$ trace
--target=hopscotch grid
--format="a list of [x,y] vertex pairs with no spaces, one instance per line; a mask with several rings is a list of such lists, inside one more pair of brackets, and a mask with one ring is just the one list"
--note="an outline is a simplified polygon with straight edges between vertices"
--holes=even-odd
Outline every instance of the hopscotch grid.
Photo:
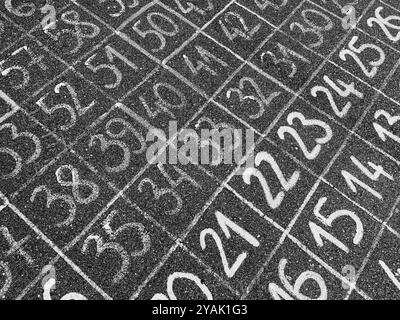
[[[315,172],[289,152],[274,141],[269,138],[269,137],[262,134],[244,120],[232,112],[228,109],[221,105],[218,106],[240,122],[248,128],[256,133],[261,136],[260,145],[262,142],[262,140],[265,141],[279,149],[279,151],[286,155],[288,157],[304,170],[315,178],[319,178],[319,175],[315,173]],[[380,224],[385,222],[376,216],[371,212],[353,200],[351,198],[341,191],[329,181],[322,177],[322,181],[333,189],[342,196],[344,197],[355,205],[362,210],[374,220]],[[209,174],[220,183],[224,182],[210,172]],[[197,166],[206,170],[202,165]],[[217,102],[213,102],[217,104]]]
[[98,15],[90,10],[84,5],[80,4],[77,0],[70,0],[72,3],[79,7],[88,14],[104,25],[109,29],[114,32],[116,30],[120,31],[121,30],[132,21],[135,19],[147,10],[156,4],[158,0],[153,0],[149,3],[145,5],[135,13],[134,13],[126,19],[116,28],[115,28],[109,24],[102,18]]
[[[332,121],[347,131],[353,133],[357,138],[361,140],[367,144],[372,148],[378,151],[383,154],[390,159],[400,165],[400,161],[389,154],[384,150],[378,147],[358,134],[354,129],[347,128],[334,117],[331,115],[320,109],[313,103],[304,98],[301,94],[299,95],[294,91],[255,65],[250,62],[246,62],[249,66],[262,75],[290,93],[294,95],[299,99],[306,103],[312,108],[327,117]],[[400,103],[386,95],[381,91],[364,82],[360,79],[356,78],[353,74],[346,70],[344,69],[341,70],[349,74],[370,87],[374,92],[378,92],[382,96],[384,96],[389,99],[396,103],[400,109]],[[334,64],[333,62],[328,60],[328,62]],[[265,133],[262,134],[265,135]]]
[[[51,263],[56,262],[60,257],[80,276],[95,290],[106,300],[110,300],[113,299],[109,296],[88,277],[78,266],[74,264],[74,262],[64,255],[63,251],[58,248],[36,225],[32,222],[14,205],[0,192],[0,198],[5,202],[5,206],[10,208],[29,228],[33,230],[35,234],[51,248],[51,249],[58,255],[49,262]],[[43,277],[42,272],[40,272],[38,276],[30,283],[23,290],[17,298],[21,298]]]
[[148,73],[140,83],[123,95],[117,101],[121,103],[123,103],[124,100],[131,95],[137,90],[143,86],[146,82],[161,70],[160,66],[158,64],[153,70]]
[[[337,48],[341,45],[341,42],[344,42],[349,35],[350,35],[351,31],[348,31],[344,37],[339,43],[333,51],[327,56],[319,67],[314,73],[311,77],[310,76],[309,82],[311,82],[314,75],[316,75],[319,71],[318,69],[322,69],[323,65],[327,62],[331,55],[332,55],[336,52]],[[376,1],[374,0],[370,2],[368,7],[365,9],[364,13],[367,12],[368,8]],[[305,206],[304,203],[308,203],[307,197],[302,206],[298,211],[301,212],[303,205]],[[251,285],[250,287],[249,285],[248,292],[251,290]],[[310,192],[314,193],[313,191],[314,187],[313,187]],[[293,222],[294,221],[295,223],[295,219],[298,213],[292,221]],[[348,138],[352,135],[350,134],[349,134]],[[291,224],[290,223],[288,229],[290,230],[289,228]],[[330,162],[333,164],[334,162],[335,161]],[[299,91],[301,92],[301,88]],[[285,235],[284,233],[283,238]],[[295,97],[294,100],[296,99]],[[319,181],[321,180],[316,180]],[[257,277],[256,275],[256,277],[255,280]]]
[[279,26],[277,26],[253,10],[247,7],[236,0],[235,0],[235,4],[239,6],[250,13],[256,16],[265,23],[266,23],[273,27],[273,28],[280,29],[286,24],[289,20],[300,8],[307,0],[301,1],[300,6],[297,7],[288,15],[289,19],[286,18]]
[[[318,108],[315,104],[310,102],[301,95],[297,95],[297,93],[291,89],[287,87],[279,81],[276,80],[268,74],[261,70],[253,69],[269,79],[275,84],[286,90],[291,94],[296,96],[300,100],[306,103],[309,107],[328,118],[331,121],[346,131],[354,134],[357,138],[361,140],[372,148],[378,151],[383,154],[391,160],[399,165],[400,165],[400,161],[389,154],[384,150],[376,146],[353,130],[347,127],[334,117],[328,113]],[[226,107],[217,101],[216,101],[214,96],[213,102],[226,112],[233,116],[260,135],[265,137],[268,135],[264,132],[261,132],[254,128],[244,120],[239,117],[232,111],[231,111]],[[249,65],[252,69],[254,65]]]
[[[188,85],[199,94],[208,99],[209,98],[207,94],[183,76],[178,72],[166,65],[160,60],[143,48],[126,34],[121,31],[125,26],[132,21],[127,22],[123,27],[122,25],[116,29],[110,25],[86,8],[81,6],[79,3],[78,5],[90,15],[97,20],[102,24],[112,31],[112,34],[118,36],[127,43],[135,48],[145,55],[151,60],[165,69],[174,75],[182,81],[187,85]],[[149,8],[158,4],[158,0],[153,0],[150,4],[146,5],[146,9],[141,10],[141,13],[145,12]],[[132,20],[136,19],[139,15],[136,15]],[[75,3],[76,0],[70,0]]]
[[[162,258],[161,261],[165,260],[165,256],[170,256],[175,249],[177,245],[178,245],[188,252],[192,256],[196,259],[197,262],[204,266],[209,273],[218,278],[221,283],[233,293],[237,296],[240,294],[232,288],[229,283],[211,269],[211,267],[207,265],[200,259],[190,252],[190,251],[186,246],[182,244],[179,236],[177,237],[173,234],[169,232],[167,228],[160,223],[154,218],[149,214],[140,208],[136,203],[132,202],[129,198],[122,194],[121,198],[140,214],[148,221],[152,223],[169,237],[174,243],[167,254]],[[77,243],[84,237],[95,223],[103,218],[104,213],[106,213],[109,209],[109,207],[103,209],[82,231],[79,235],[66,246],[61,251],[66,253]],[[141,288],[145,287],[144,283],[141,283],[131,298],[136,296],[136,292]],[[153,274],[154,269],[148,276],[149,280],[145,279],[146,284],[152,277],[149,276]],[[158,264],[155,269],[161,268],[164,264]]]
[[[114,202],[108,206],[108,202],[105,207],[100,210],[100,211],[79,234],[76,238],[75,238],[68,244],[60,250],[66,257],[67,250],[68,251],[71,249],[70,244],[76,245],[75,240],[77,242],[82,239],[78,236],[80,235],[84,236],[91,227],[102,217],[104,213],[108,211],[111,206]],[[65,150],[61,153],[71,152],[72,153],[91,170],[95,173],[98,173],[96,169],[89,164],[78,154],[73,151],[75,150]],[[26,288],[31,288],[38,282],[36,277]],[[40,272],[39,276],[39,280],[43,276]],[[51,163],[53,164],[59,159],[56,159]],[[49,166],[46,166],[46,169],[42,172],[46,171]],[[96,283],[96,287],[91,286],[96,290],[97,285]],[[54,251],[58,252],[52,247],[51,247]],[[103,178],[100,174],[100,178],[103,179]],[[24,295],[29,291],[28,289]],[[40,236],[41,238],[41,234],[37,234]],[[64,261],[68,264],[68,261]],[[119,196],[118,198],[114,201],[118,200]],[[92,283],[88,282],[90,285]],[[112,197],[115,198],[116,196]]]
[[11,210],[12,209],[15,214],[20,218],[50,247],[59,255],[61,256],[66,263],[90,285],[107,300],[112,300],[112,298],[108,295],[84,273],[82,271],[78,266],[63,253],[42,231],[33,223],[15,206],[11,203],[7,204]]
[[[118,199],[122,197],[125,201],[129,200],[128,204],[134,205],[136,209],[140,211],[141,213],[151,217],[151,215],[140,209],[137,205],[130,201],[130,199],[125,196],[125,192],[140,178],[157,159],[155,158],[143,167],[136,176],[113,197],[107,204],[105,208],[97,215],[95,217],[84,229],[67,247],[68,250],[70,250],[72,246],[76,244],[101,217]],[[202,113],[209,103],[208,101],[195,113],[180,130],[180,132],[192,122],[198,115]],[[172,239],[176,241],[182,241],[183,236],[177,238],[168,232],[167,233]],[[170,145],[175,138],[179,133],[177,133],[174,137],[170,138],[164,148]],[[100,175],[100,178],[104,181],[109,182],[108,178],[104,175]],[[168,231],[166,227],[158,223],[163,231]]]
[[179,246],[179,244],[175,243],[169,250],[160,260],[157,265],[149,274],[143,282],[143,283],[139,285],[137,290],[131,295],[130,300],[136,300],[139,296],[143,289],[145,289],[148,284],[151,280],[159,271],[166,263],[170,257],[175,251]]
[[[239,55],[240,60],[242,60],[240,56]],[[211,39],[215,41],[212,37]],[[208,36],[207,34],[206,36]],[[226,49],[227,49],[227,48],[226,47]],[[229,49],[229,51],[230,51],[230,50]]]
[[[271,218],[265,214],[255,205],[253,203],[242,196],[232,187],[230,186],[229,181],[224,185],[224,189],[228,190],[235,194],[236,197],[267,221],[270,224],[283,233],[286,229],[282,227]],[[351,199],[340,191],[335,188],[331,183],[327,181],[322,177],[321,180],[347,199],[362,210],[373,219],[379,223],[383,223],[382,221],[367,210]],[[306,166],[299,160],[285,150],[280,150],[282,151],[304,169],[308,172],[314,176],[314,178],[318,178],[319,176]],[[269,140],[269,138],[261,138],[259,142],[255,143],[258,145],[263,139],[278,147],[274,142]],[[329,271],[334,270],[334,275],[339,275],[334,269],[327,264],[325,265],[329,267],[324,267]],[[295,242],[304,247],[298,239],[291,235],[289,235],[291,239],[295,239]],[[223,181],[216,177],[211,173],[210,173],[219,183],[223,184]],[[369,297],[361,290],[356,290],[364,297]],[[342,281],[347,282],[347,279],[340,278]],[[254,130],[252,127],[245,123],[250,129]],[[268,261],[272,259],[273,255],[266,260]],[[319,255],[313,254],[313,257]],[[321,261],[320,257],[317,261]],[[201,167],[200,164],[196,166]],[[307,253],[312,251],[306,251]]]
[[[400,107],[400,101],[397,100],[389,96],[381,90],[379,88],[375,87],[351,72],[351,71],[346,69],[340,65],[333,61],[330,61],[331,63],[343,71],[347,72],[348,73],[356,79],[375,91],[378,91],[381,95],[390,100],[394,103]],[[386,47],[399,54],[400,54],[399,50],[391,46],[390,44],[383,41],[357,27],[358,31],[364,34],[368,37],[373,39],[381,43]],[[298,42],[303,46],[309,50],[320,56],[322,55],[317,52],[316,52],[312,49],[309,48],[298,40],[290,35],[287,35],[290,37],[294,40]],[[328,12],[337,17],[335,14],[324,8],[316,4],[315,5],[321,8],[321,10]],[[363,16],[361,16],[358,20],[358,22],[362,20]],[[309,1],[311,0],[307,0],[305,1]],[[400,13],[400,10],[396,10],[399,11]],[[381,0],[376,0],[379,1]]]
[[[311,198],[317,189],[322,179],[321,179],[319,180],[318,180],[312,189],[307,196],[303,204],[298,211],[297,215],[295,216],[299,217],[305,206]],[[334,164],[336,160],[339,155],[337,153],[330,163],[332,165]],[[290,224],[288,228],[287,236],[290,236],[290,231],[294,224],[294,222],[291,226]],[[284,235],[281,240],[281,244],[283,244],[284,240],[285,240],[286,236]],[[328,169],[329,170],[325,170],[323,174],[324,175],[330,170]],[[339,150],[340,151],[344,149],[344,147]],[[279,247],[275,249],[277,250],[276,251],[280,248]],[[250,291],[252,290],[248,290],[248,294]],[[374,102],[370,105],[372,106]],[[351,138],[351,134],[350,136],[348,138]],[[349,139],[346,139],[345,143],[346,141]]]
[[[217,90],[211,97],[211,101],[218,105],[219,106],[221,106],[215,99],[224,89],[241,70],[248,65],[248,61],[250,61],[258,52],[273,35],[282,27],[291,16],[295,14],[297,9],[294,9],[288,16],[286,20],[282,22],[281,25],[274,29],[266,38],[262,43],[258,45],[254,52],[251,53],[248,58],[244,60],[241,64],[235,71],[231,73],[227,79]],[[278,81],[273,83],[279,83],[280,86],[284,89],[290,92],[292,92],[292,90],[287,87],[282,83],[267,74],[266,75],[266,76],[269,80]],[[299,7],[302,3],[306,1],[307,0],[302,0],[300,4],[298,5]]]
[[181,14],[170,7],[166,5],[162,2],[158,0],[156,0],[158,4],[170,13],[178,17],[196,30],[196,32],[180,46],[166,58],[163,60],[163,64],[166,64],[186,47],[200,34],[221,15],[228,8],[233,4],[235,3],[235,0],[231,0],[224,8],[215,15],[205,24],[201,27],[199,27]]
[[[87,131],[77,136],[76,140],[68,144],[60,137],[52,132],[48,133],[53,135],[64,145],[64,149],[59,152],[50,162],[46,164],[32,177],[26,182],[20,186],[18,190],[13,193],[11,197],[12,199],[16,197],[27,187],[39,176],[43,174],[46,170],[61,158],[65,153],[72,152],[73,154],[74,150],[73,147],[80,142],[79,140],[89,133],[95,130],[96,126],[100,124],[109,114],[115,110],[115,104],[110,109],[101,115],[95,120],[87,127]],[[27,116],[30,116],[32,120],[37,121],[41,126],[45,126],[40,122],[32,115],[27,113]],[[43,127],[47,129],[48,131],[47,127]]]
[[[349,132],[354,133],[351,129],[347,128],[332,116],[328,114],[321,110],[312,103],[299,94],[295,92],[279,81],[272,77],[255,65],[249,61],[245,60],[234,52],[207,34],[202,34],[206,36],[218,44],[224,47],[224,49],[235,55],[239,59],[243,62],[247,64],[258,72],[265,76],[283,88],[291,93],[297,98],[299,98],[305,102],[311,107],[320,113],[327,117],[336,124],[344,129]],[[371,145],[374,148],[383,153],[392,160],[400,164],[400,161],[394,158],[379,148],[375,146],[357,134],[357,137]],[[384,93],[369,85],[374,91],[379,91],[382,95],[386,95]],[[316,54],[318,54],[312,51],[308,48],[302,44],[304,48]],[[309,80],[312,79],[308,83],[312,81],[313,77],[312,75]],[[297,42],[299,41],[291,37],[291,38]],[[321,58],[325,59],[324,56],[320,55]],[[333,62],[328,59],[328,62]],[[350,75],[354,76],[351,72]],[[286,35],[286,33],[282,33]],[[400,103],[398,103],[400,107]]]
[[[400,161],[389,154],[384,150],[376,146],[354,131],[346,127],[339,122],[334,117],[320,109],[302,96],[297,97],[309,104],[314,109],[318,111],[343,128],[347,131],[352,132],[354,136],[361,140],[372,148],[383,154],[391,160],[399,165],[400,165]],[[331,185],[334,189],[367,213],[378,222],[386,225],[387,228],[396,236],[400,239],[400,234],[388,225],[386,221],[382,221],[370,212],[338,190],[326,180],[323,178],[322,180],[327,184]],[[343,68],[332,61],[328,60],[330,62],[355,78],[375,91],[379,92],[383,96],[400,106],[400,102],[388,96],[382,91],[359,78],[348,70]],[[255,65],[252,65],[252,68],[256,69],[257,72],[261,73],[275,83],[281,86],[292,94],[297,95],[294,91],[280,82],[280,81],[270,76]],[[378,41],[400,54],[400,51],[389,44],[381,40],[357,27],[357,30]],[[281,32],[302,45],[306,49],[318,55],[322,58],[324,56],[311,49],[295,38],[283,32]],[[322,10],[331,14],[339,19],[341,18],[334,13],[319,5],[309,0],[305,0],[309,3],[318,7]],[[389,4],[382,0],[377,0],[381,3],[391,8],[397,12],[400,12],[400,9],[395,8]],[[263,17],[248,9],[251,12],[267,22]],[[239,3],[236,3],[244,8],[247,8]],[[363,19],[362,15],[358,20],[359,21]],[[308,167],[302,166],[306,169]],[[271,141],[269,142],[273,143],[275,142]],[[298,160],[295,157],[294,160]],[[293,157],[289,154],[290,157]]]
[[[122,189],[109,201],[106,205],[93,219],[83,230],[76,238],[72,240],[70,244],[66,246],[67,247],[63,249],[63,253],[66,250],[70,250],[87,232],[101,217],[119,198],[124,196],[124,192],[132,186],[147,170],[153,163],[149,163],[141,169],[139,173]],[[200,110],[193,116],[181,130],[189,124],[194,118],[198,116],[208,104],[210,102],[206,102]],[[111,182],[104,175],[100,175],[101,179],[108,184]],[[65,150],[65,152],[69,151],[73,153],[78,156],[80,161],[85,160],[73,150]],[[89,165],[89,169],[93,169],[93,167]],[[171,142],[174,138],[172,138],[167,145]],[[111,112],[115,109],[113,109],[108,112]],[[139,208],[142,212],[144,211]],[[94,172],[98,172],[97,170]],[[104,119],[100,120],[103,121]],[[164,228],[166,227],[161,226]]]
[[387,6],[388,7],[389,7],[393,10],[400,13],[400,9],[395,7],[390,4],[389,4],[384,0],[378,0],[379,2]]
[[[28,293],[43,277],[43,273],[42,272],[38,272],[40,273],[35,277],[33,281],[28,284],[19,294],[15,299],[16,300],[22,300]],[[57,255],[49,261],[48,264],[54,266],[62,257],[59,255]]]
[[[355,29],[361,33],[362,33],[373,39],[381,44],[400,54],[400,52],[397,48],[393,47],[391,43],[389,42],[387,42],[387,43],[382,40],[378,38],[374,35],[369,33],[358,27],[358,25],[362,19],[360,19],[362,18],[358,19],[357,24]],[[335,13],[331,12],[325,8],[309,0],[306,0],[311,4],[312,4],[316,6],[322,10],[326,12],[328,12],[334,16],[339,19],[341,19],[341,17],[337,16]],[[364,18],[364,17],[365,16],[361,17]],[[376,0],[379,1],[381,0]]]
[[[67,66],[67,68],[53,78],[46,82],[42,87],[38,89],[27,98],[21,104],[22,107],[26,106],[32,98],[36,97],[36,96],[48,86],[51,85],[57,81],[66,74],[71,71],[75,73],[79,78],[81,78],[90,83],[90,81],[82,76],[75,68],[76,64],[80,63],[80,62],[90,54],[92,53],[104,44],[113,34],[109,34],[111,35],[106,36],[102,41],[85,53],[79,59],[74,61],[74,62]],[[35,111],[29,114],[33,114],[39,111],[39,109]]]
[[62,156],[68,152],[68,148],[64,148],[61,152],[56,155],[54,159],[51,160],[47,163],[39,170],[29,179],[19,187],[16,191],[12,193],[9,197],[13,202],[17,196],[23,191],[34,181],[40,176],[44,174],[47,170],[50,167],[59,160]]
[[[111,33],[93,47],[87,52],[86,52],[76,60],[70,64],[67,64],[67,68],[53,78],[46,82],[42,87],[38,89],[26,99],[21,102],[21,106],[24,107],[34,97],[35,97],[48,86],[54,83],[60,78],[70,71],[74,72],[76,75],[97,88],[97,85],[92,82],[88,79],[87,79],[80,73],[75,69],[75,66],[88,56],[91,54],[107,42],[115,34]],[[31,33],[27,33],[26,36],[31,38],[34,37]],[[44,49],[42,44],[39,46],[47,52],[52,51]],[[40,110],[37,110],[29,114],[34,114]],[[65,66],[66,62],[61,61]],[[55,131],[50,131],[53,132]]]

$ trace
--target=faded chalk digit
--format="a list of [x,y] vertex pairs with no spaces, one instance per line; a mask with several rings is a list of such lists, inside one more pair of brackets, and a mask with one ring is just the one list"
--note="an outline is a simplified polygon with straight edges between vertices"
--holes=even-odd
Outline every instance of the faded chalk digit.
[[48,30],[49,29],[55,29],[56,27],[56,10],[54,6],[49,4],[47,4],[40,9],[42,14],[45,14],[45,17],[44,17],[41,22],[42,28],[46,33]]

